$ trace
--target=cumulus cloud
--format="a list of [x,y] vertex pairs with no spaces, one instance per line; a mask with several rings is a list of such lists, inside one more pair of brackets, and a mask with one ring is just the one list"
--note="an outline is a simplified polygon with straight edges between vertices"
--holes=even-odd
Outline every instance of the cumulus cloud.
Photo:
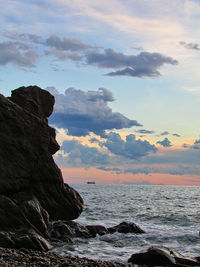
[[89,101],[93,101],[95,102],[99,100],[102,100],[106,102],[110,102],[114,101],[114,98],[112,92],[111,93],[108,89],[104,88],[99,88],[99,90],[97,91],[88,91],[88,99]]
[[162,65],[167,64],[175,65],[178,64],[178,61],[170,57],[167,57],[161,54],[157,53],[142,52],[137,55],[126,55],[122,53],[117,52],[113,49],[109,48],[104,50],[103,53],[98,52],[92,53],[88,53],[86,56],[86,60],[87,64],[95,66],[99,68],[110,68],[116,70],[105,75],[111,76],[124,75],[122,76],[151,77],[156,77],[160,75],[160,73],[158,70]]
[[180,44],[182,46],[186,48],[186,49],[197,50],[199,51],[200,49],[199,44],[195,43],[187,43],[183,41],[181,41]]
[[131,134],[126,136],[126,141],[122,140],[119,134],[112,132],[107,135],[107,140],[103,144],[109,151],[116,155],[126,157],[124,158],[133,159],[138,159],[145,156],[150,153],[154,153],[158,150],[157,149],[154,145],[151,145],[148,141],[139,139],[136,140],[135,135]]
[[158,141],[157,144],[159,144],[164,147],[168,147],[172,146],[172,145],[169,139],[167,138],[163,139],[162,141]]
[[84,167],[100,166],[104,165],[109,164],[110,159],[108,155],[99,151],[97,148],[84,145],[80,144],[78,141],[74,140],[66,140],[68,141],[64,141],[61,147],[61,148],[67,155],[63,157],[59,155],[56,159],[56,161],[58,161],[60,166],[67,166]]
[[31,50],[28,46],[20,42],[4,41],[0,43],[0,65],[4,66],[6,65],[11,64],[15,66],[23,68],[27,68],[34,67],[38,59],[38,55],[35,51]]
[[135,132],[142,134],[152,134],[156,132],[150,130],[140,129],[142,130],[138,130]]
[[65,94],[55,94],[55,99],[56,101],[55,105],[54,112],[50,118],[50,123],[56,126],[55,127],[67,129],[68,135],[80,136],[84,136],[89,135],[91,131],[96,134],[101,136],[105,136],[105,131],[107,130],[129,128],[133,126],[142,126],[136,120],[132,120],[117,112],[113,112],[111,108],[110,108],[107,103],[114,100],[112,93],[107,89],[101,88],[97,91],[92,91],[86,92],[74,88],[70,88],[65,91]]

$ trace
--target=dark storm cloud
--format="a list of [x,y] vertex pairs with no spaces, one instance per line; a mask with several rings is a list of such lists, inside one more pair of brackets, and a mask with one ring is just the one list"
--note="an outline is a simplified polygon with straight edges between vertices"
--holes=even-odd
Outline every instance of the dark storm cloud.
[[122,53],[117,52],[113,49],[109,48],[104,50],[103,53],[96,52],[94,53],[88,53],[86,56],[86,64],[91,65],[101,68],[110,68],[116,70],[105,75],[112,76],[121,75],[130,76],[145,77],[143,76],[152,77],[156,77],[160,75],[158,70],[162,65],[167,64],[175,65],[179,62],[170,57],[167,57],[161,54],[157,53],[142,52],[137,55],[126,55]]
[[24,45],[21,43],[9,41],[2,41],[4,42],[0,42],[0,65],[4,66],[10,64],[14,65],[15,66],[23,68],[27,68],[34,67],[38,59],[38,57],[37,53],[30,49],[29,48],[29,47]]
[[142,130],[138,130],[135,132],[142,134],[152,134],[155,132],[150,130],[140,129]]
[[138,159],[145,156],[151,152],[155,153],[158,149],[153,145],[151,145],[148,141],[139,139],[136,140],[135,135],[131,134],[126,136],[126,141],[122,140],[119,134],[112,132],[107,135],[107,139],[106,142],[102,143],[109,151],[116,155],[126,157],[124,158],[133,159]]
[[156,143],[159,144],[163,146],[164,147],[171,147],[172,145],[169,139],[167,138],[163,139],[165,140],[159,141]]
[[196,50],[200,51],[200,49],[199,44],[195,43],[187,43],[182,41],[181,43],[180,41],[180,45],[181,45],[187,49]]
[[[84,136],[89,135],[91,131],[96,134],[101,136],[105,136],[105,131],[107,130],[129,128],[133,126],[142,126],[135,120],[131,120],[126,117],[120,113],[111,111],[113,110],[106,103],[114,100],[112,93],[107,89],[101,88],[97,91],[92,91],[86,92],[72,88],[70,88],[65,91],[65,94],[55,94],[55,100],[56,100],[54,112],[50,118],[50,123],[57,127],[66,129],[69,135],[80,136]],[[50,92],[53,90],[50,88]]]

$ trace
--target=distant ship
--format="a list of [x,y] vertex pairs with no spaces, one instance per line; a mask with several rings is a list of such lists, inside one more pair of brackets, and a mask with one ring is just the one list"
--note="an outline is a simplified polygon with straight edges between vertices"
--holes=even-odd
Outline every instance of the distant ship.
[[95,182],[93,181],[88,181],[87,184],[95,184]]

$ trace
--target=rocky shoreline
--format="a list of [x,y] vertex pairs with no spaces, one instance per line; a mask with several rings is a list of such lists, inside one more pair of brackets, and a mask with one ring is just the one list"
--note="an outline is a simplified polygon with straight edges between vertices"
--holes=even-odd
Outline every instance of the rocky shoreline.
[[71,267],[108,267],[123,267],[128,266],[128,264],[116,263],[109,262],[97,260],[93,260],[85,258],[74,257],[68,256],[63,256],[56,254],[55,254],[48,252],[35,251],[28,249],[18,249],[0,248],[0,266],[5,267],[23,267],[27,266],[34,267]]
[[[59,146],[55,138],[56,137],[55,130],[48,125],[48,118],[52,113],[55,100],[53,96],[48,92],[36,86],[31,86],[27,87],[22,87],[12,91],[11,97],[7,98],[0,94],[0,208],[0,266],[14,267],[31,266],[39,267],[42,266],[77,266],[88,267],[92,266],[101,267],[119,267],[128,266],[128,264],[114,263],[91,259],[67,256],[62,256],[48,252],[60,242],[73,243],[73,239],[77,237],[84,238],[93,238],[97,235],[102,235],[111,234],[116,232],[123,233],[143,234],[144,232],[140,227],[133,223],[127,222],[123,222],[113,227],[107,227],[100,225],[82,225],[73,221],[78,218],[83,209],[83,200],[79,193],[63,181],[62,173],[55,163],[52,156],[59,150]],[[187,258],[167,248],[160,247],[158,248],[150,248],[146,252],[134,253],[129,260],[130,263],[137,264],[141,266],[200,266],[200,260],[198,256],[194,259]]]

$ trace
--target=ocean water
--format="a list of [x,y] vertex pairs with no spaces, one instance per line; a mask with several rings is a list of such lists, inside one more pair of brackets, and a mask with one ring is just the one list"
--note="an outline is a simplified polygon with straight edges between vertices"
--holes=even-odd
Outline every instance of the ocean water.
[[200,256],[200,238],[199,234],[200,228],[200,187],[188,186],[139,185],[131,184],[110,185],[100,184],[73,184],[72,186],[80,193],[84,200],[84,211],[76,221],[86,225],[91,224],[100,224],[108,227],[116,225],[124,221],[133,222],[140,226],[146,233],[141,235],[116,233],[102,236],[97,236],[96,238],[86,239],[77,238],[74,245],[64,245],[54,249],[54,252],[64,255],[67,254],[96,259],[126,262],[132,254],[148,248],[153,245],[162,246],[166,246],[188,256]]

